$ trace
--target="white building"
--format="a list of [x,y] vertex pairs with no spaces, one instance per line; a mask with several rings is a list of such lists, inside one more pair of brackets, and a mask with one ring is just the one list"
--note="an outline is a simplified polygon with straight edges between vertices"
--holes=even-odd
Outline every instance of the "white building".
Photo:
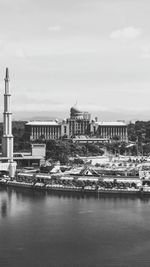
[[128,141],[127,124],[123,121],[108,122],[104,122],[92,121],[91,126],[90,124],[91,129],[90,127],[91,134],[92,134],[101,138],[108,139],[110,140],[114,138],[114,137],[118,137],[119,140],[127,142]]
[[31,121],[25,124],[25,130],[31,141],[40,140],[38,139],[44,140],[59,139],[61,136],[61,125],[57,122],[59,121]]
[[[78,138],[81,143],[81,137],[86,140],[85,137],[92,137],[98,138],[93,142],[101,142],[110,140],[114,138],[118,138],[119,140],[127,142],[128,140],[127,125],[124,121],[106,122],[102,121],[98,122],[97,117],[95,120],[91,120],[91,114],[87,112],[81,111],[75,107],[71,107],[70,112],[70,117],[60,123],[57,121],[33,121],[26,123],[25,130],[27,134],[30,141],[40,140],[47,140],[60,139],[61,137],[72,138]],[[89,138],[87,142],[90,142]]]
[[67,120],[64,120],[61,125],[61,137],[66,136],[69,138],[76,136],[84,135],[88,135],[90,132],[90,120],[91,114],[87,112],[83,111],[81,111],[75,106],[76,107],[71,107],[70,112],[70,118],[67,118]]

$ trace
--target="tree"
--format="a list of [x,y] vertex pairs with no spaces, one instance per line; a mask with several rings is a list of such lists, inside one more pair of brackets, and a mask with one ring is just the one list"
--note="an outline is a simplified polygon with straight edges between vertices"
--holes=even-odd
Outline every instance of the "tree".
[[84,161],[83,160],[79,158],[75,158],[73,162],[75,164],[80,165],[84,164]]
[[68,162],[69,151],[69,147],[68,143],[63,142],[60,140],[58,141],[52,140],[48,142],[47,143],[47,148],[46,155],[46,159],[51,158],[55,161],[59,161],[63,164],[69,163]]
[[119,141],[120,140],[120,136],[116,135],[115,134],[112,138],[112,140],[117,141]]
[[103,155],[104,153],[104,151],[98,146],[100,145],[89,143],[88,144],[87,142],[86,147],[87,152],[93,155]]

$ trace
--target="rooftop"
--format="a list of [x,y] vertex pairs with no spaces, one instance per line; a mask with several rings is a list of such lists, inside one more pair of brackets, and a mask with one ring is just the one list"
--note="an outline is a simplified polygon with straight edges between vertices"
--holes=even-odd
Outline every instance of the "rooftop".
[[101,126],[126,126],[127,124],[123,121],[109,121],[111,122],[107,121],[108,122],[103,121],[102,122],[98,122],[98,125]]
[[56,121],[31,121],[27,123],[26,124],[26,125],[37,126],[57,126],[60,124]]

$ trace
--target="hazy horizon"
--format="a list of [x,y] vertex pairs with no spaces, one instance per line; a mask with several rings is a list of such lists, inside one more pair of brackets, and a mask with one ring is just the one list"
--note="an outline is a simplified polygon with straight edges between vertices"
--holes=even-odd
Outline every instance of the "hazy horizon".
[[0,81],[1,93],[0,97],[1,115],[3,111],[3,100],[5,68],[9,66],[10,76],[10,85],[12,96],[12,104],[13,118],[21,118],[26,117],[26,114],[32,114],[37,113],[39,115],[44,113],[53,114],[69,114],[69,108],[74,105],[77,101],[82,110],[86,110],[94,114],[98,114],[99,119],[105,120],[120,119],[134,119],[147,118],[150,113],[149,101],[150,95],[150,21],[149,17],[150,3],[148,0],[78,0],[13,0],[0,0],[0,7]]
[[[123,120],[127,122],[131,121],[133,122],[139,120],[143,121],[147,121],[150,120],[150,112],[144,113],[146,112],[136,113],[131,113],[127,114],[125,110],[123,111],[103,111],[91,112],[91,118],[93,119],[98,116],[98,120],[101,121],[110,121]],[[57,119],[60,120],[65,119],[70,117],[69,109],[67,110],[62,110],[61,112],[53,111],[49,111],[43,112],[45,111],[40,112],[36,111],[20,112],[17,112],[13,113],[13,120],[27,120],[25,121],[32,120],[53,120]],[[0,116],[0,120],[2,121],[2,116]]]

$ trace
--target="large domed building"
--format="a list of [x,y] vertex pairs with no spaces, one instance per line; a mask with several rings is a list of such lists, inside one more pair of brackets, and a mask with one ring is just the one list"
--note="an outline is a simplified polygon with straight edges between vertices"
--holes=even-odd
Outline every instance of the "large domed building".
[[112,140],[114,138],[118,138],[122,141],[128,142],[127,124],[123,121],[108,122],[100,121],[95,117],[95,120],[91,120],[91,115],[88,111],[83,111],[76,105],[70,108],[70,117],[63,121],[59,123],[58,121],[34,121],[26,123],[26,131],[28,132],[30,141],[33,141],[41,139],[43,140],[60,139],[61,137],[72,138],[76,137],[81,142],[83,138],[85,142],[99,142],[106,142]]
[[74,106],[72,108],[71,106],[70,113],[70,118],[73,119],[77,119],[75,120],[79,119],[90,120],[91,116],[91,114],[85,111],[81,111],[78,107]]
[[90,126],[91,114],[85,111],[81,111],[76,105],[70,108],[70,118],[69,118],[65,121],[63,121],[61,129],[61,135],[63,136],[65,135],[70,138],[71,137],[73,137],[77,135],[88,135],[90,132]]
[[91,120],[91,114],[87,112],[83,111],[81,111],[81,109],[75,105],[75,106],[71,107],[70,112],[70,118],[63,122],[61,126],[61,136],[66,136],[69,138],[75,137],[79,137],[80,142],[82,140],[81,136],[84,137],[85,141],[87,136],[91,136],[90,140],[94,137],[98,140],[97,138],[104,141],[108,141],[116,137],[123,141],[127,142],[128,140],[127,128],[127,124],[123,121],[108,122],[100,121],[99,123],[97,118],[94,119],[96,120]]

